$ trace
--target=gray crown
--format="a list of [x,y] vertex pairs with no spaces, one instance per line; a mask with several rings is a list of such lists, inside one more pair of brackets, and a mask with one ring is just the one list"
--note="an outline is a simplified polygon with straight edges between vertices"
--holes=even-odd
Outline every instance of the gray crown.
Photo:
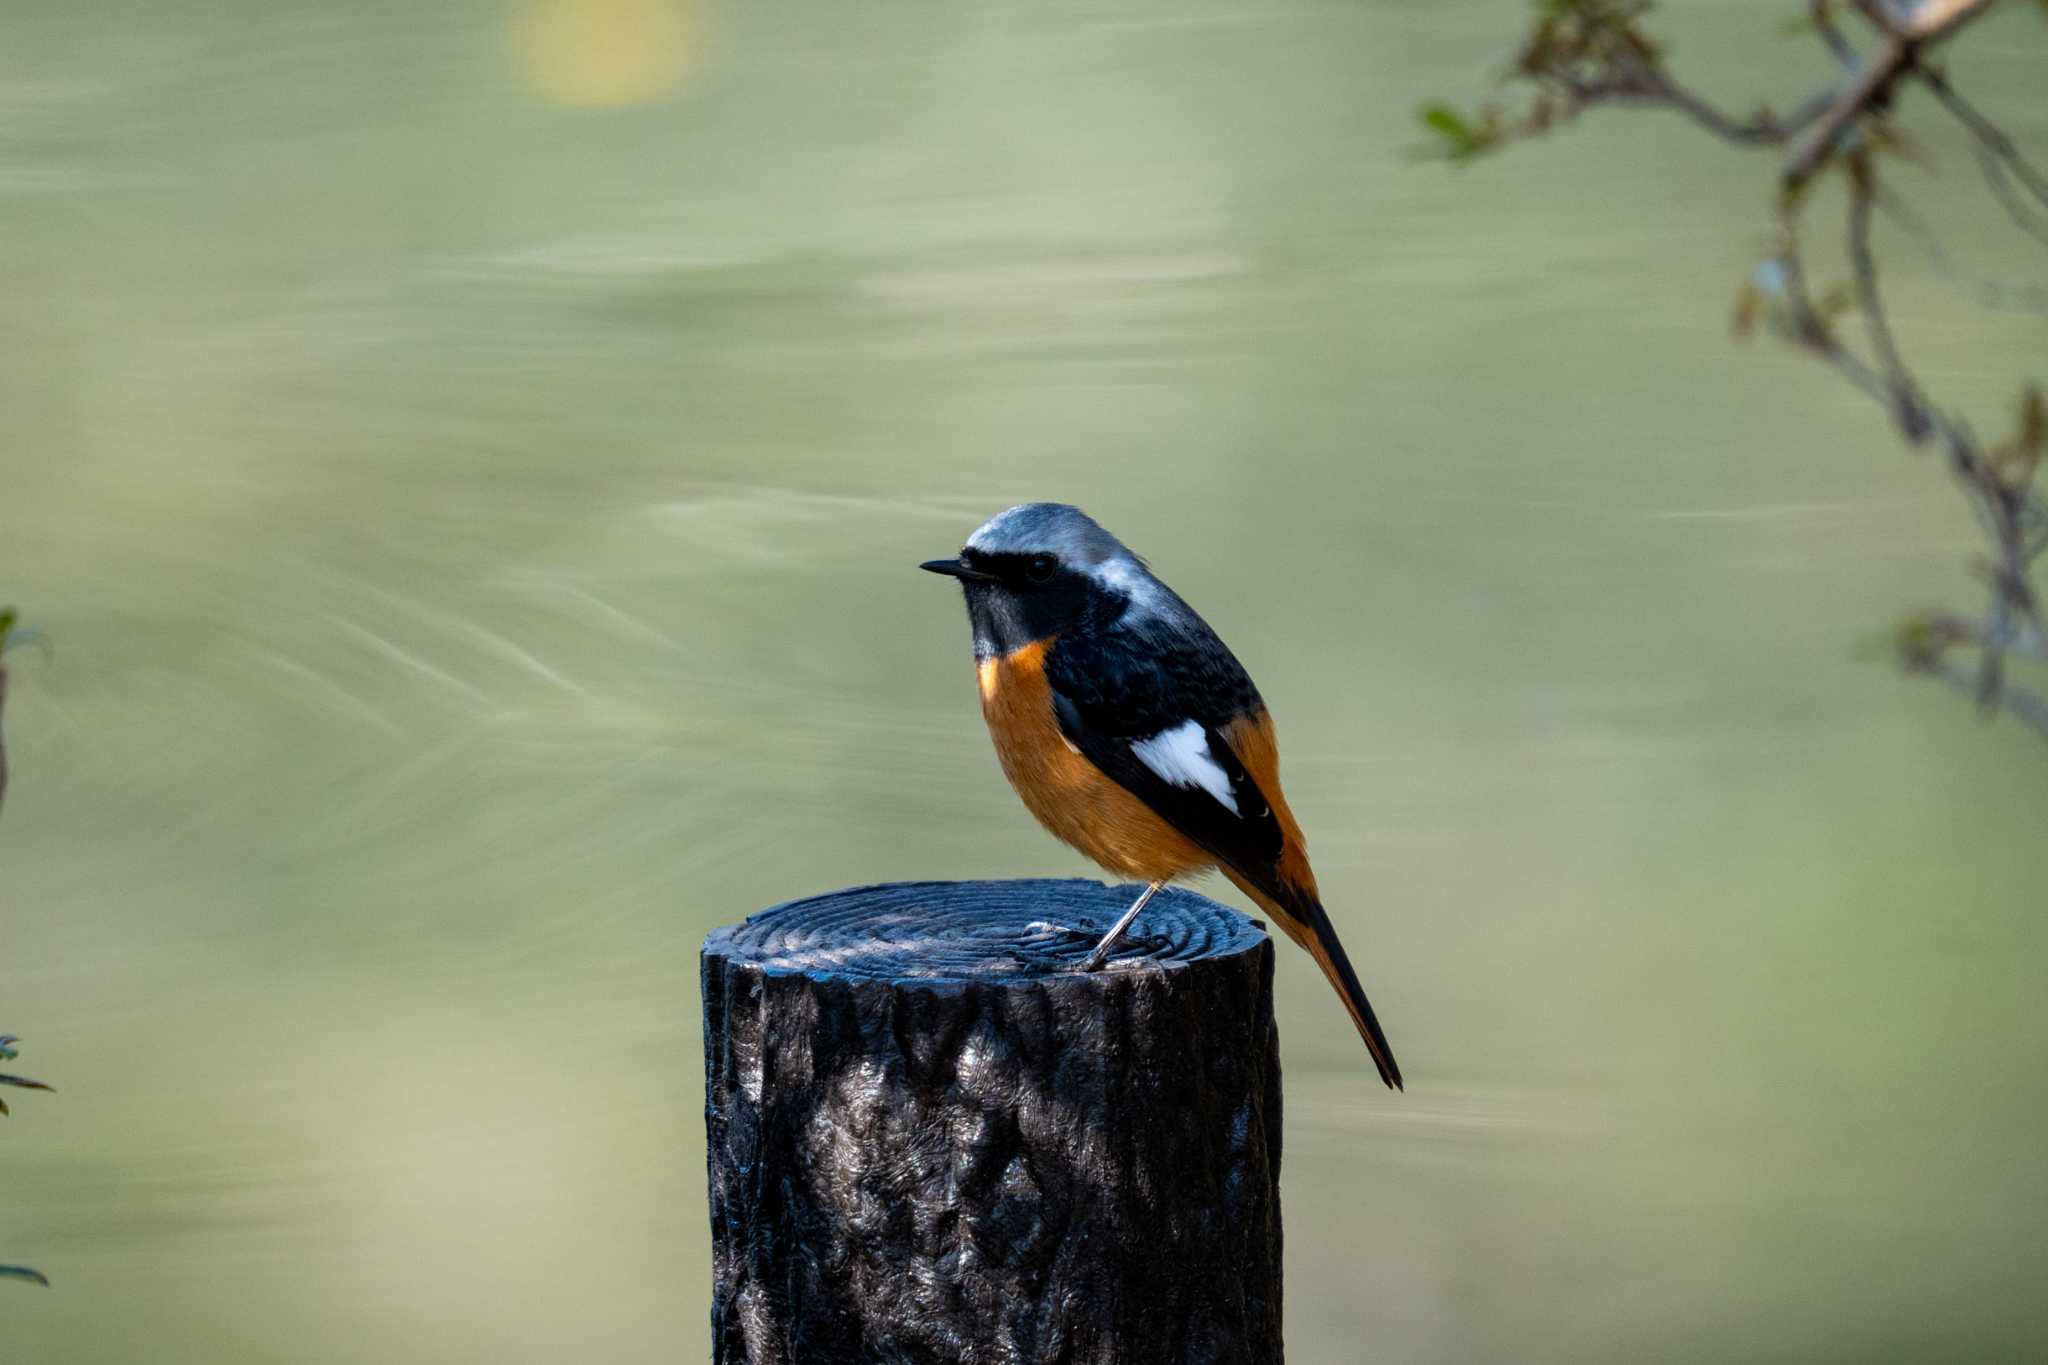
[[1129,553],[1116,538],[1078,508],[1067,504],[1039,502],[1013,506],[989,519],[966,540],[967,549],[990,554],[1028,554],[1049,553],[1076,567],[1089,567]]

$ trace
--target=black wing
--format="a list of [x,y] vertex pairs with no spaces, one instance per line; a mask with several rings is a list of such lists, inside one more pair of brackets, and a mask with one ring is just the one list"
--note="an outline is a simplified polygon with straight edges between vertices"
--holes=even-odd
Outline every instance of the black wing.
[[[1219,639],[1195,618],[1187,624],[1155,620],[1132,623],[1126,621],[1098,635],[1062,636],[1047,655],[1045,671],[1062,734],[1091,762],[1200,847],[1261,887],[1273,883],[1284,837],[1267,800],[1221,733],[1231,721],[1264,705],[1248,675]],[[1139,748],[1189,724],[1198,732],[1178,737],[1182,746],[1197,745],[1226,781],[1233,801],[1227,805],[1207,785],[1191,780],[1172,780]]]

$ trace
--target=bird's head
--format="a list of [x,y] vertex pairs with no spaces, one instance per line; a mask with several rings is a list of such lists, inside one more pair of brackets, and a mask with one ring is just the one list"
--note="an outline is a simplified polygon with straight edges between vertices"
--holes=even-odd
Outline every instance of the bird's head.
[[964,588],[978,658],[999,657],[1035,641],[1088,624],[1108,624],[1132,606],[1153,596],[1160,588],[1137,556],[1077,507],[1053,503],[1029,503],[1011,507],[988,520],[971,535],[957,557],[924,562],[921,568],[958,579]]

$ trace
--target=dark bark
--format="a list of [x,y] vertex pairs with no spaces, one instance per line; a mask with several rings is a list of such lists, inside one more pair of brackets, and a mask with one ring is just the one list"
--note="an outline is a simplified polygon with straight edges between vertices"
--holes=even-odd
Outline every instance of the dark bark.
[[[777,907],[710,935],[703,956],[715,1360],[728,1365],[899,1365],[1067,1362],[1077,1365],[1274,1365],[1281,1360],[1280,1083],[1270,941],[1246,916],[1185,891],[1157,896],[1103,971],[1081,974],[1075,964],[1138,890],[1074,881],[903,884],[853,889]],[[1051,921],[1081,932],[1033,935],[1033,921]]]

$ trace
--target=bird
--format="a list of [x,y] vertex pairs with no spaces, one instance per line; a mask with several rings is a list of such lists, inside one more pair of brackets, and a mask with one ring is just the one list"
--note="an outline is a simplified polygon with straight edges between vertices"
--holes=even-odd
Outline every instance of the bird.
[[1147,885],[1081,966],[1097,970],[1148,902],[1170,882],[1218,869],[1305,949],[1334,986],[1387,1087],[1401,1090],[1404,1082],[1388,1041],[1324,907],[1300,829],[1281,790],[1274,724],[1247,671],[1209,625],[1122,542],[1074,505],[1037,501],[1007,508],[975,529],[956,556],[923,562],[921,569],[958,579],[966,599],[982,708],[1003,772],[1027,808],[1047,830],[1110,872]]

